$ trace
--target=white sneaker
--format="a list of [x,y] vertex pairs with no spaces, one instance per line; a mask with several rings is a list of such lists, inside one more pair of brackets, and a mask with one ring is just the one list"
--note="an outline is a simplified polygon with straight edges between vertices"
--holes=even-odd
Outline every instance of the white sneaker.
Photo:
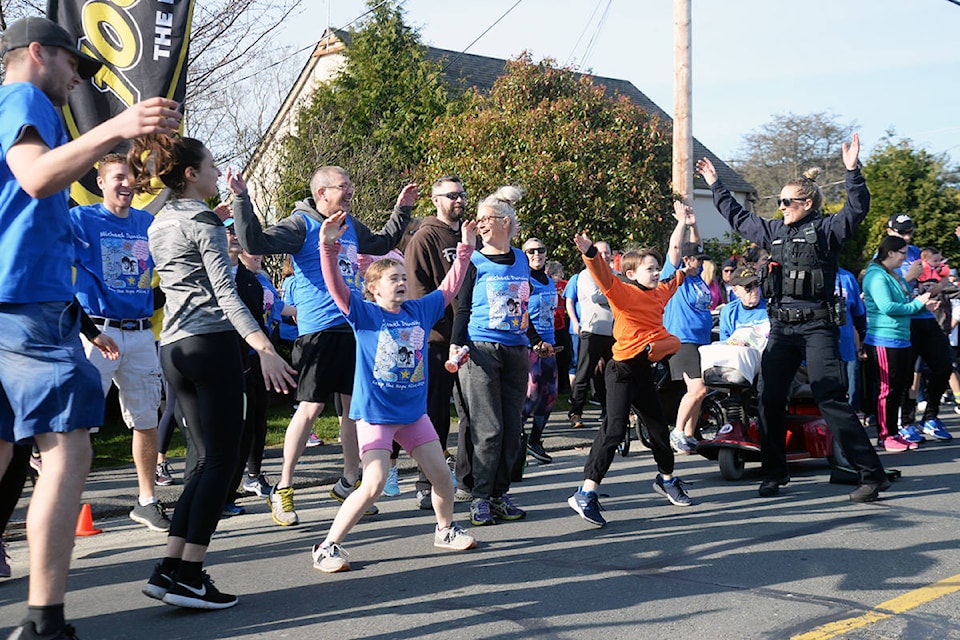
[[270,505],[274,522],[281,526],[291,526],[299,523],[299,519],[294,507],[294,491],[293,487],[288,487],[281,489],[273,487],[267,499],[268,504]]
[[449,527],[443,529],[437,528],[435,532],[434,546],[438,548],[460,551],[471,549],[476,546],[476,540],[462,529],[458,524],[454,523]]
[[690,454],[693,450],[684,434],[682,430],[675,429],[670,432],[669,442],[671,446],[676,453],[683,454]]
[[339,544],[328,542],[321,545],[314,545],[312,552],[313,562],[314,568],[326,573],[333,573],[350,570],[350,566],[344,557],[348,555]]

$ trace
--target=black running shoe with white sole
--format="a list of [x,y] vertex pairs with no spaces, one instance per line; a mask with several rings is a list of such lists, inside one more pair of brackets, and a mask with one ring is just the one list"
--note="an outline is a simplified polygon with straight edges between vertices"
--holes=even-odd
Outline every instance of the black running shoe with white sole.
[[151,598],[162,601],[164,597],[167,593],[172,583],[171,575],[163,571],[161,563],[157,563],[147,583],[141,590],[144,595]]
[[199,585],[189,585],[178,581],[174,579],[169,589],[162,599],[164,603],[179,607],[197,609],[223,609],[235,606],[238,602],[238,596],[222,593],[214,585],[214,581],[204,571]]

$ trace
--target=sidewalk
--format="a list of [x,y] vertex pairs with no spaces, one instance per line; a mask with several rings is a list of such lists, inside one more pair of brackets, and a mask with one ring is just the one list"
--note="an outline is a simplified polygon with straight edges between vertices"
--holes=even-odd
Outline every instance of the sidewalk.
[[[138,499],[135,467],[131,464],[123,467],[93,470],[88,477],[81,502],[90,504],[94,521],[128,514]],[[335,484],[342,472],[342,447],[338,444],[327,444],[305,449],[297,466],[293,487],[299,489]],[[599,426],[599,409],[591,404],[584,416],[585,426],[581,429],[573,429],[567,420],[565,411],[554,412],[544,433],[544,447],[550,452],[590,446]],[[183,489],[181,482],[184,465],[183,458],[169,458],[177,484],[165,487],[156,487],[157,497],[170,514]],[[29,478],[4,536],[12,540],[23,536],[26,514],[33,487]],[[274,482],[279,478],[282,464],[282,447],[265,450],[263,470],[269,481]],[[401,476],[411,476],[416,473],[416,465],[406,453],[402,453],[399,462]],[[447,448],[455,454],[457,438],[457,423],[453,422]],[[264,499],[249,494],[238,503],[242,506]]]

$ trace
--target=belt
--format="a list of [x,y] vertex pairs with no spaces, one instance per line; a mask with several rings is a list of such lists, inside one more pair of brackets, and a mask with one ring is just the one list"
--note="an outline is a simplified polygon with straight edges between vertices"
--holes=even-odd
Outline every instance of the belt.
[[831,317],[830,310],[822,308],[789,308],[777,307],[772,310],[772,317],[782,322],[789,323],[800,323],[818,319],[827,319]]
[[94,324],[98,326],[106,326],[119,329],[125,331],[134,331],[152,329],[152,322],[150,318],[136,319],[111,319],[99,317],[90,317]]

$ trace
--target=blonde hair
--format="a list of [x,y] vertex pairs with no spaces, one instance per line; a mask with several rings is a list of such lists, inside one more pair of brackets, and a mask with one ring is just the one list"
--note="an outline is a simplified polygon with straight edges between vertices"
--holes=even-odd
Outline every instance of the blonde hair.
[[516,213],[513,205],[523,197],[524,193],[520,188],[516,186],[509,185],[500,187],[496,192],[483,199],[478,205],[478,220],[480,216],[479,211],[481,208],[486,209],[498,216],[504,216],[510,221],[509,232],[509,236],[511,239],[516,235],[518,228]]
[[701,278],[708,284],[712,283],[717,277],[717,270],[716,263],[710,259],[704,259],[702,262]]
[[816,182],[817,177],[823,172],[820,168],[814,167],[804,171],[803,177],[792,180],[786,183],[786,186],[795,188],[800,199],[810,199],[812,202],[812,210],[819,211],[823,203],[823,194]]

